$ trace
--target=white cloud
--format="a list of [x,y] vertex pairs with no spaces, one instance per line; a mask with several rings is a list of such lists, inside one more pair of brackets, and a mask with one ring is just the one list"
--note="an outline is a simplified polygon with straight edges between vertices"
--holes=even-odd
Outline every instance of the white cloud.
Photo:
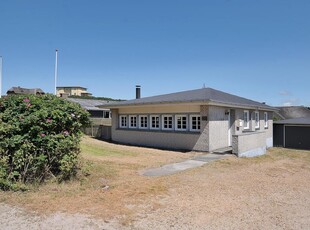
[[291,96],[292,95],[291,92],[290,92],[286,90],[282,90],[282,92],[281,90],[279,94],[282,96]]

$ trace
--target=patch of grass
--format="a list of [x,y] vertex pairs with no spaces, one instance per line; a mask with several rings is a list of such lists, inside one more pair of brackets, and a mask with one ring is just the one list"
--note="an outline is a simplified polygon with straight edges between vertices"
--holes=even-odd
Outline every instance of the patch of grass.
[[94,145],[83,143],[81,143],[81,152],[85,154],[96,156],[135,156],[139,154],[127,151],[126,152],[122,150],[106,148],[106,147],[98,145]]

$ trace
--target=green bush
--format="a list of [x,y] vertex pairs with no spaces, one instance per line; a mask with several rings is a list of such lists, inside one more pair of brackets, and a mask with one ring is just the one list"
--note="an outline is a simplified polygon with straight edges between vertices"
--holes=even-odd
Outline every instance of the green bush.
[[54,177],[61,181],[68,179],[76,173],[79,150],[79,144],[81,136],[81,128],[89,122],[87,112],[77,104],[62,99],[52,95],[37,96],[33,95],[23,96],[10,96],[0,99],[0,189],[7,190],[12,189],[14,190],[22,188],[29,183],[40,183],[49,178]]

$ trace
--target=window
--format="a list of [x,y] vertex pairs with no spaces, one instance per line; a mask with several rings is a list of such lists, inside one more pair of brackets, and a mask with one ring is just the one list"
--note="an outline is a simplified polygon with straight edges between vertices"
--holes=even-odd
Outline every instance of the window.
[[200,131],[200,127],[201,119],[200,115],[190,115],[190,131]]
[[147,129],[148,127],[148,116],[146,115],[141,115],[140,114],[139,119],[140,124],[139,122],[139,128],[143,129]]
[[129,118],[129,128],[137,128],[137,116],[133,115],[130,115]]
[[259,129],[260,126],[259,113],[258,111],[255,111],[255,128],[258,129]]
[[119,124],[120,128],[126,128],[127,126],[127,116],[125,115],[120,115],[119,118]]
[[160,125],[159,124],[159,120],[160,120],[158,115],[151,115],[150,118],[151,122],[150,127],[152,129],[159,129]]
[[264,127],[267,128],[268,128],[268,113],[266,112],[264,112]]
[[185,115],[176,115],[175,118],[176,122],[175,122],[176,124],[175,129],[180,131],[184,131],[187,130],[187,116]]
[[250,111],[246,110],[244,112],[244,119],[243,117],[244,123],[244,129],[249,129],[249,112]]
[[162,129],[165,130],[172,130],[173,128],[173,116],[171,115],[163,115],[162,118]]

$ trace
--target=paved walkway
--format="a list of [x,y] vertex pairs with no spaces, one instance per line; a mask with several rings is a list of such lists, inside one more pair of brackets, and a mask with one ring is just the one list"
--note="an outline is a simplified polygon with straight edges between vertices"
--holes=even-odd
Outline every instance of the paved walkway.
[[165,165],[162,166],[158,168],[153,168],[146,170],[142,173],[142,175],[147,176],[160,176],[173,174],[182,171],[193,168],[199,167],[209,162],[225,158],[230,156],[234,156],[231,154],[222,154],[208,153],[210,154],[200,155],[188,160],[182,162]]

